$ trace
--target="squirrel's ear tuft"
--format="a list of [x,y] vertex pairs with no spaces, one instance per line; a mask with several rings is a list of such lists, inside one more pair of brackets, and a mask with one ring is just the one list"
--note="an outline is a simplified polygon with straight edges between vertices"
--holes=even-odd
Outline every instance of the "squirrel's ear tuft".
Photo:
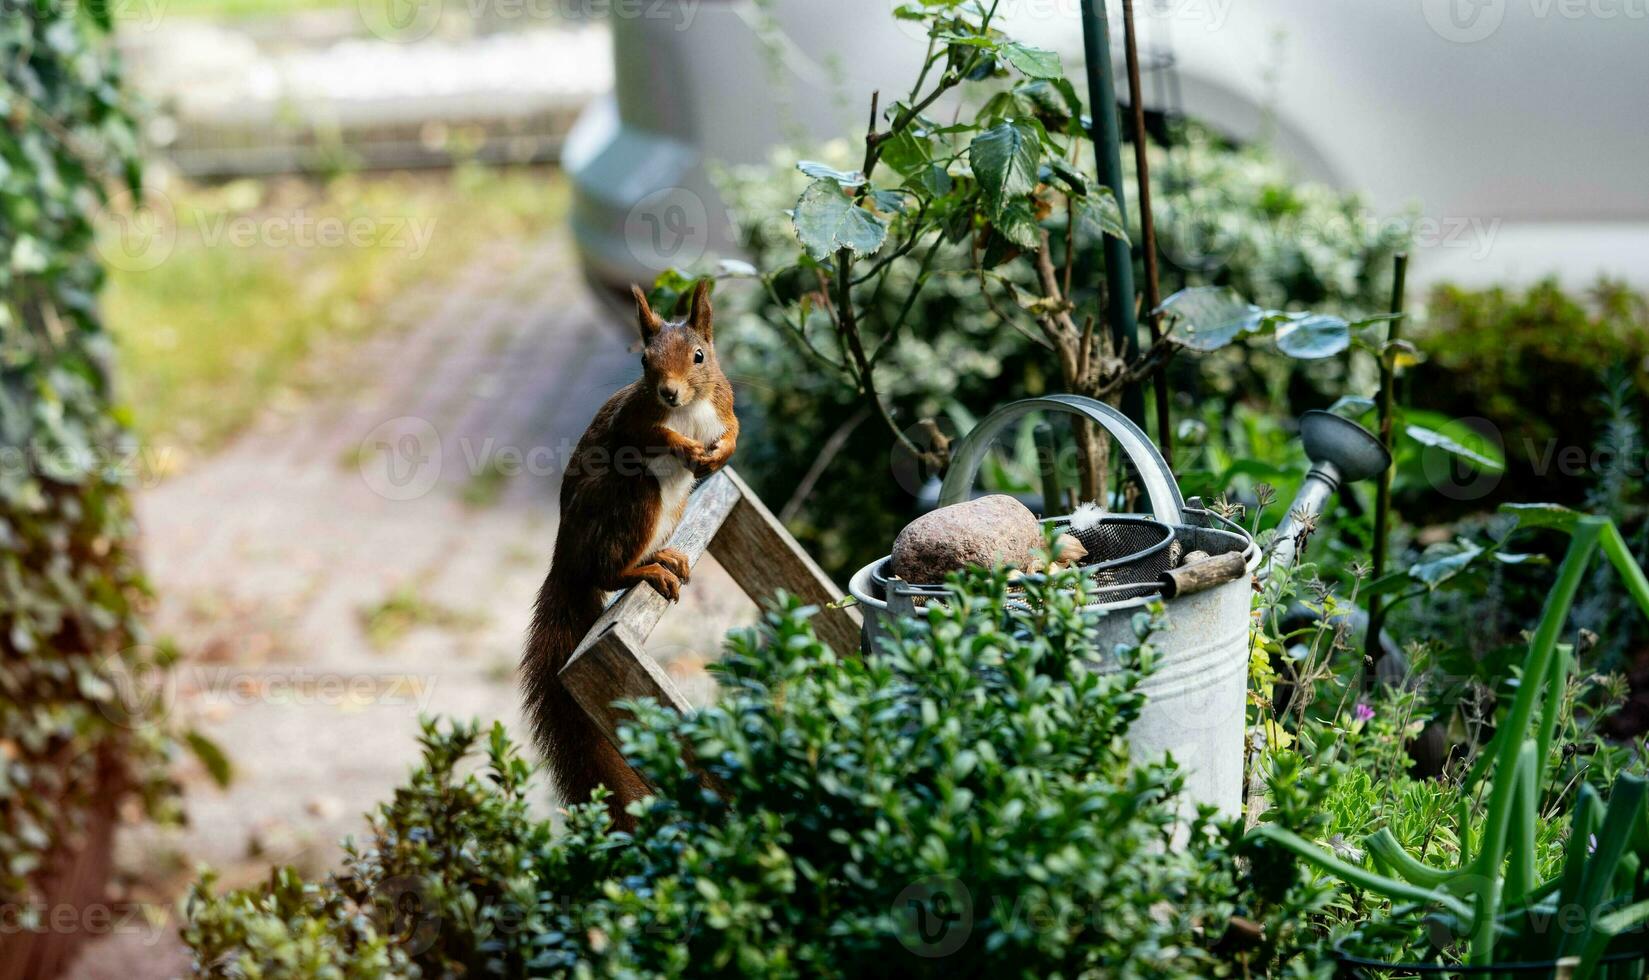
[[637,307],[638,324],[641,338],[644,343],[650,343],[662,327],[662,323],[650,308],[645,293],[639,286],[632,284],[631,291]]
[[689,326],[707,342],[713,343],[713,321],[710,291],[713,282],[709,277],[698,281],[693,290],[688,322]]

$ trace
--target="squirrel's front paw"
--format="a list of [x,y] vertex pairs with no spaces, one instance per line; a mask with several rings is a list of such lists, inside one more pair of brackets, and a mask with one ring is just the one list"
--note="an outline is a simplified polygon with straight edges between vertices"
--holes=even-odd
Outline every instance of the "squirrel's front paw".
[[654,557],[655,562],[663,566],[677,577],[681,583],[686,584],[690,578],[691,565],[686,555],[677,549],[665,548],[658,551]]
[[671,602],[679,601],[682,580],[673,572],[661,564],[655,564],[644,572],[645,579],[664,597]]
[[715,472],[726,462],[726,458],[713,444],[705,449],[689,462],[696,478],[703,478]]
[[671,447],[671,454],[684,464],[690,467],[695,466],[697,460],[707,452],[707,447],[702,443],[695,440],[687,440]]

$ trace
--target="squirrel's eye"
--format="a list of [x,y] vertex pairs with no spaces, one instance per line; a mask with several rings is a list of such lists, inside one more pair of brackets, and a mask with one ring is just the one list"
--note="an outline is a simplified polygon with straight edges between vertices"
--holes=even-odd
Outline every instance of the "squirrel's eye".
[[703,363],[705,356],[703,349],[696,349],[694,356],[694,363]]

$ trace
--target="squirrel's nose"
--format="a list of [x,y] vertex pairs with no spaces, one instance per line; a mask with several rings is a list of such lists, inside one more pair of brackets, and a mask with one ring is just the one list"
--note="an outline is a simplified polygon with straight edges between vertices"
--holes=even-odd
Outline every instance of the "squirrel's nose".
[[658,390],[661,398],[665,403],[671,406],[677,405],[680,397],[680,393],[678,388],[672,385],[661,385]]

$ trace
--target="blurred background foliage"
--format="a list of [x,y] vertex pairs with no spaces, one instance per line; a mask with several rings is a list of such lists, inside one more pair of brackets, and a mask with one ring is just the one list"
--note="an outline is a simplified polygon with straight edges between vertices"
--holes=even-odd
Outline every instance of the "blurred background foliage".
[[8,4],[0,27],[0,149],[0,451],[0,800],[0,899],[34,897],[50,855],[82,846],[121,801],[136,797],[149,815],[169,820],[177,815],[166,765],[176,748],[153,701],[124,701],[120,684],[168,667],[170,652],[147,644],[141,620],[145,597],[123,467],[134,447],[125,416],[115,409],[111,342],[94,302],[104,277],[94,247],[94,221],[108,181],[136,192],[141,174],[132,119],[103,36],[111,26],[106,5]]

